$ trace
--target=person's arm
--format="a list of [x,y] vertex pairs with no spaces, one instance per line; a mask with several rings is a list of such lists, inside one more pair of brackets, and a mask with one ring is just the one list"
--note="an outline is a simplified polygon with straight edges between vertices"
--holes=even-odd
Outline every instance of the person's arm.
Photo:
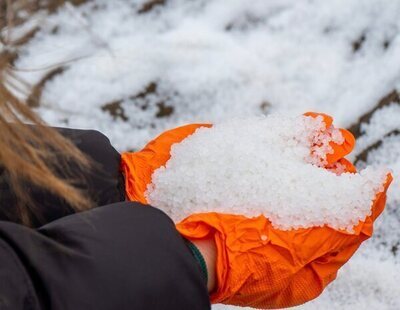
[[23,309],[28,306],[32,309],[105,309],[175,310],[184,309],[210,309],[209,295],[200,270],[185,242],[176,230],[173,222],[160,210],[135,203],[126,202],[103,207],[65,217],[61,219],[34,230],[9,222],[0,222],[0,309]]
[[215,289],[217,285],[216,280],[216,267],[217,251],[214,239],[203,239],[201,240],[190,240],[199,250],[203,257],[205,261],[207,269],[208,276],[207,287],[209,293],[212,293]]
[[[121,156],[114,148],[107,137],[103,134],[94,130],[87,130],[56,128],[63,136],[69,140],[86,156],[92,164],[91,169],[84,169],[71,159],[59,170],[57,174],[68,181],[72,178],[76,187],[82,191],[86,197],[90,199],[94,206],[100,206],[123,201],[125,200],[124,180],[120,170],[120,164]],[[45,191],[27,184],[26,188],[30,195],[30,201],[36,213],[32,214],[34,222],[32,223],[35,228],[57,219],[74,213],[74,210],[67,204],[65,200],[58,197],[49,191]],[[17,199],[12,189],[9,185],[9,181],[5,172],[2,172],[0,167],[0,220],[4,220],[18,223],[18,217]],[[32,126],[33,131],[36,126]]]

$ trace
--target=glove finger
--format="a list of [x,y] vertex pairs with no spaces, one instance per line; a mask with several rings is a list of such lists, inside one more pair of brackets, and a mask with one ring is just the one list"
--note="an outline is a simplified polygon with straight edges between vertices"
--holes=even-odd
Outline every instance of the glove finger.
[[332,117],[328,115],[323,113],[311,112],[307,112],[302,115],[307,116],[311,116],[309,117],[318,118],[316,117],[320,116],[322,117],[325,124],[326,124],[326,128],[332,127],[331,126],[333,122],[333,118]]
[[[344,139],[343,143],[339,144],[334,142],[330,142],[330,146],[332,147],[333,152],[326,154],[327,165],[331,165],[335,163],[347,155],[353,150],[355,143],[355,139],[351,132],[345,129],[339,129]],[[333,118],[326,114],[322,113],[308,112],[303,115],[308,116],[315,118],[321,116],[326,126],[325,130],[328,130],[333,124]]]
[[339,129],[344,139],[343,144],[338,144],[333,142],[329,143],[333,150],[333,153],[327,154],[326,157],[328,164],[332,164],[338,161],[342,158],[349,154],[354,149],[355,143],[355,139],[351,132],[345,129]]

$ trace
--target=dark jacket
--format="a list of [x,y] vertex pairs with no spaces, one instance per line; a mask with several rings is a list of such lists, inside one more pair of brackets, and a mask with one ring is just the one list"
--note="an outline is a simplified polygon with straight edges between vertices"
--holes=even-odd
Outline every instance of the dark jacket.
[[157,209],[133,203],[125,202],[94,209],[89,211],[65,217],[35,230],[9,222],[0,222],[0,309],[14,310],[59,309],[127,310],[138,309],[204,310],[210,308],[207,290],[200,269],[173,223],[164,213]]
[[[0,309],[30,309],[67,309],[122,310],[147,309],[151,310],[164,309],[185,310],[210,309],[209,298],[200,268],[183,239],[176,230],[173,222],[161,211],[152,207],[128,202],[120,202],[76,214],[63,202],[47,193],[34,190],[35,199],[44,206],[46,224],[36,229],[31,229],[9,221],[0,221]],[[99,206],[106,203],[123,200],[123,189],[119,172],[119,154],[111,146],[106,138],[94,132],[79,132],[69,131],[80,143],[74,141],[79,147],[98,162],[104,169],[101,175],[86,174],[86,190]],[[4,184],[4,179],[0,200],[0,209],[14,210],[12,204],[15,199]],[[94,143],[92,135],[100,139]],[[108,151],[102,148],[108,144]]]
[[[107,137],[98,131],[90,130],[63,129],[58,128],[57,130],[74,144],[87,156],[93,165],[90,169],[82,169],[74,161],[69,160],[65,166],[59,169],[58,174],[61,178],[69,179],[74,176],[75,185],[81,189],[97,207],[125,200],[124,180],[119,168],[121,156],[113,147]],[[37,227],[67,215],[74,213],[73,209],[63,200],[52,194],[35,187],[30,184],[25,184],[25,188],[29,194],[33,206],[40,206],[40,217],[33,216],[33,225]],[[9,184],[6,174],[1,172],[0,167],[0,220],[6,220],[18,223],[16,206],[17,200]]]

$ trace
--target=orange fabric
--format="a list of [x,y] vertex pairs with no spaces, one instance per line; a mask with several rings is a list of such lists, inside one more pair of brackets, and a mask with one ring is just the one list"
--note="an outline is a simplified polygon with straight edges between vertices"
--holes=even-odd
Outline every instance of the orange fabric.
[[[263,216],[248,218],[236,215],[212,213],[193,214],[175,226],[185,238],[194,239],[213,238],[217,246],[217,289],[211,296],[211,302],[253,307],[266,309],[288,307],[298,305],[317,297],[330,282],[334,280],[340,267],[347,262],[362,242],[372,235],[374,221],[384,209],[386,198],[386,191],[392,180],[392,175],[388,175],[383,192],[376,195],[371,214],[354,228],[354,233],[336,230],[325,226],[287,231],[274,229],[268,219]],[[154,171],[168,161],[171,147],[174,143],[178,143],[202,126],[210,127],[210,124],[195,124],[181,127],[165,132],[146,146],[142,151],[135,153],[126,153],[122,155],[122,168],[126,178],[126,190],[128,198],[132,200],[147,203],[144,194]],[[342,130],[345,141],[340,145],[332,143],[333,153],[327,156],[328,162],[327,169],[333,169],[336,163],[344,165],[347,171],[355,173],[356,169],[344,156],[350,153],[354,146],[354,137],[347,130]],[[328,129],[332,125],[333,119],[329,115],[314,113],[304,114],[313,117],[322,116]]]
[[348,131],[344,129],[340,129],[341,132],[344,138],[344,142],[341,144],[337,144],[333,142],[329,143],[334,150],[335,151],[331,154],[327,154],[327,160],[329,164],[335,163],[336,162],[347,155],[353,150],[355,143],[355,139],[353,135]]
[[328,128],[331,127],[333,123],[333,119],[332,117],[328,115],[323,113],[313,112],[307,112],[302,115],[306,116],[310,116],[315,118],[319,116],[321,116],[322,117],[325,124],[327,129]]
[[384,186],[385,190],[376,195],[372,209],[372,214],[354,228],[354,232],[340,231],[327,227],[318,227],[285,231],[274,229],[268,219],[263,216],[250,219],[243,216],[213,213],[194,214],[177,224],[178,231],[185,237],[192,239],[214,238],[217,248],[217,264],[216,269],[218,288],[211,296],[212,303],[221,303],[265,309],[290,307],[304,303],[318,296],[329,283],[334,280],[340,267],[348,261],[364,240],[368,239],[372,234],[374,221],[382,212],[385,206],[386,198],[386,191],[393,178],[389,174]]
[[212,302],[267,309],[289,307],[301,304],[317,297],[330,282],[334,280],[340,267],[350,259],[361,243],[372,235],[374,221],[384,209],[386,198],[386,191],[392,180],[390,174],[385,184],[385,191],[376,195],[372,213],[364,222],[360,222],[355,228],[353,233],[333,229],[326,226],[284,231],[273,228],[269,220],[263,216],[249,219],[243,216],[213,213],[194,214],[177,224],[178,231],[186,238],[192,239],[214,238],[217,248],[217,264],[216,269],[218,288],[211,296]]
[[[334,151],[332,154],[327,154],[327,160],[328,164],[332,164],[338,161],[342,158],[349,154],[353,150],[355,143],[355,139],[353,135],[348,131],[344,129],[340,129],[344,139],[344,142],[341,144],[337,144],[331,141],[330,145]],[[308,112],[303,115],[307,116],[315,117],[322,116],[327,129],[333,125],[333,118],[328,115],[322,113]]]

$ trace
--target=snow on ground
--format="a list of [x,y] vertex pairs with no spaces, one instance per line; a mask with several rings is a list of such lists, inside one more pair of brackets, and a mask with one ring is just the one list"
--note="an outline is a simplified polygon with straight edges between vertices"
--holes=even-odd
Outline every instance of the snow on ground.
[[[20,51],[15,65],[21,76],[34,85],[41,85],[36,93],[41,95],[40,114],[52,125],[99,129],[111,138],[112,143],[120,150],[140,148],[146,141],[166,128],[190,122],[209,122],[225,120],[233,117],[266,114],[272,111],[294,114],[299,114],[307,110],[316,110],[332,114],[339,125],[349,127],[357,122],[359,117],[373,109],[379,100],[395,90],[400,91],[400,0],[252,0],[222,0],[206,1],[168,0],[146,12],[142,9],[145,0],[94,0],[78,7],[67,5],[45,19],[40,13],[36,17],[41,29]],[[400,264],[398,251],[400,236],[400,181],[395,181],[389,193],[389,204],[387,210],[378,221],[376,235],[364,245],[351,262],[340,271],[338,279],[317,299],[300,309],[400,309]],[[393,99],[393,105],[384,107],[360,128],[359,146],[355,153],[358,166],[385,164],[400,178],[400,117],[399,100]],[[230,309],[218,306],[214,309]]]
[[[45,74],[41,68],[49,68],[60,62],[79,59],[63,66],[64,70],[46,83],[42,98],[44,102],[40,110],[44,118],[53,124],[102,129],[120,149],[142,146],[151,136],[167,127],[193,121],[211,121],[246,115],[252,115],[275,110],[297,114],[309,109],[329,112],[343,125],[350,125],[367,109],[372,107],[378,99],[400,84],[400,34],[400,1],[347,0],[321,1],[256,0],[251,2],[240,0],[223,1],[196,1],[174,0],[145,14],[136,14],[142,1],[124,0],[97,0],[77,8],[68,6],[42,22],[42,29],[21,52],[16,67],[33,71],[20,74],[34,84]],[[102,110],[113,103],[122,110],[114,123],[112,116]],[[172,114],[154,120],[161,109]]]

